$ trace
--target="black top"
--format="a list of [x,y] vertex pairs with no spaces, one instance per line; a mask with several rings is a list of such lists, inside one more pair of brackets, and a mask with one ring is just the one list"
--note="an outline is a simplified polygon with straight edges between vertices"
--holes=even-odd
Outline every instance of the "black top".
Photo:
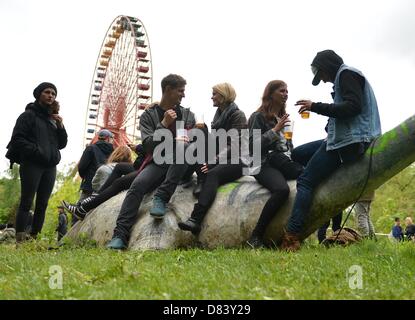
[[407,226],[405,230],[405,234],[407,238],[407,240],[412,240],[414,238],[415,234],[415,224],[414,224]]
[[98,140],[95,144],[88,145],[85,149],[78,164],[78,172],[82,179],[80,189],[89,192],[93,192],[92,185],[92,180],[99,166],[105,163],[109,156],[113,151],[113,145],[105,141]]
[[60,162],[61,156],[59,150],[64,148],[67,143],[67,134],[65,128],[57,127],[53,120],[51,121],[50,116],[46,108],[35,102],[27,105],[25,112],[21,114],[17,120],[13,131],[11,140],[8,145],[9,152],[14,153],[14,162],[21,163],[29,162],[38,164],[44,167],[53,167]]

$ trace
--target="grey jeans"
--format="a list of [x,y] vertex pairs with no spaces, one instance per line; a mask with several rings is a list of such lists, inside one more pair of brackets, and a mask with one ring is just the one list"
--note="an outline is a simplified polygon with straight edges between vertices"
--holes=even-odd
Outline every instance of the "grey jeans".
[[361,200],[356,203],[354,210],[355,208],[355,212],[357,223],[357,228],[360,233],[365,237],[369,237],[372,238],[375,234],[374,226],[370,218],[370,210],[371,202],[373,201],[367,200]]

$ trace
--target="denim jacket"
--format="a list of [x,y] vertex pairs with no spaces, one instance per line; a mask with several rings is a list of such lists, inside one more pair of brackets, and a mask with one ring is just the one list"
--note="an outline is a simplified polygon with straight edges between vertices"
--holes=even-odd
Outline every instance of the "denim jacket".
[[372,88],[367,80],[364,76],[361,71],[343,64],[342,64],[337,72],[334,83],[334,103],[341,103],[343,100],[340,94],[340,85],[339,81],[341,72],[345,70],[350,70],[360,75],[365,79],[364,94],[361,113],[356,116],[347,118],[329,118],[327,129],[328,133],[327,144],[327,151],[334,150],[356,143],[368,143],[377,137],[381,135],[381,127],[379,114],[376,99]]

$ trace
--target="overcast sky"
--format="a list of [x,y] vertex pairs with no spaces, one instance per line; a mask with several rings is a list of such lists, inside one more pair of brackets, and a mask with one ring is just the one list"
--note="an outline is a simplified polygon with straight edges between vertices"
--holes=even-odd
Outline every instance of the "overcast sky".
[[159,100],[161,94],[160,81],[168,73],[178,73],[187,80],[186,97],[181,104],[195,111],[204,110],[206,122],[210,122],[215,111],[210,100],[212,86],[221,82],[230,82],[237,91],[236,102],[248,117],[258,106],[265,86],[270,80],[279,79],[286,81],[289,89],[288,111],[295,122],[293,140],[296,145],[324,137],[325,117],[314,114],[307,120],[299,119],[295,100],[306,98],[314,101],[331,102],[331,84],[311,85],[312,76],[310,64],[317,51],[333,49],[350,65],[362,70],[372,85],[378,101],[383,131],[388,131],[412,115],[415,105],[413,101],[415,66],[415,2],[411,0],[377,1],[292,0],[288,1],[267,0],[245,1],[213,0],[205,1],[175,0],[171,1],[153,0],[116,0],[53,1],[43,0],[0,0],[1,49],[0,54],[0,88],[2,95],[2,113],[0,129],[0,171],[6,170],[8,163],[4,157],[15,121],[28,103],[33,101],[32,91],[40,82],[47,81],[57,85],[62,117],[69,135],[68,145],[62,152],[62,164],[78,161],[83,149],[84,121],[95,63],[105,34],[112,21],[119,15],[133,16],[142,20],[149,35],[153,57],[154,100]]

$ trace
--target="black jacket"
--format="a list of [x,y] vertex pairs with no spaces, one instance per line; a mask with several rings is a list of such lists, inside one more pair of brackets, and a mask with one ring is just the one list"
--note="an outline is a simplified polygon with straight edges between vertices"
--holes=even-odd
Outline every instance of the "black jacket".
[[[223,129],[227,132],[232,129],[236,129],[238,132],[238,141],[235,139],[228,138],[226,148],[220,149],[219,137],[214,136],[216,144],[217,156],[218,159],[226,157],[226,159],[231,160],[232,156],[232,149],[241,145],[241,132],[243,129],[247,129],[247,120],[245,115],[243,111],[239,109],[237,105],[233,101],[229,106],[222,111],[218,108],[212,121],[211,128],[216,130]],[[236,145],[237,141],[239,143]]]
[[[61,161],[60,149],[63,149],[67,143],[67,134],[65,128],[61,128],[57,127],[55,122],[51,119],[46,109],[36,102],[27,105],[25,112],[21,114],[17,120],[13,131],[11,140],[7,147],[9,150],[6,156],[13,162],[20,163],[28,162],[37,164],[47,168],[56,166]],[[11,153],[13,156],[9,157]]]
[[[355,116],[361,112],[365,79],[355,72],[349,70],[345,70],[340,75],[340,94],[343,98],[344,102],[336,105],[332,104],[317,102],[319,103],[313,103],[310,110],[322,115],[334,118],[346,118]],[[314,59],[311,65],[314,66],[323,71],[329,76],[330,81],[334,82],[337,73],[343,62],[342,58],[330,50],[319,52]]]
[[[250,117],[248,122],[248,126],[250,130],[250,150],[252,155],[253,149],[253,143],[261,143],[261,158],[263,164],[267,158],[270,151],[285,152],[292,149],[292,145],[290,145],[283,135],[275,132],[271,129],[276,125],[276,120],[268,121],[265,117],[263,113],[256,111]],[[261,141],[253,141],[253,130],[257,129],[261,130]]]
[[89,192],[93,192],[92,184],[92,180],[99,166],[105,163],[109,156],[113,151],[113,146],[109,142],[103,141],[98,140],[95,144],[88,145],[85,149],[78,164],[78,172],[82,179],[80,189]]
[[[146,109],[146,110],[140,117],[139,129],[140,129],[143,148],[146,154],[152,154],[156,146],[162,142],[160,141],[154,141],[153,138],[154,132],[158,129],[165,129],[161,123],[162,119],[158,113],[156,105]],[[195,123],[195,118],[193,112],[191,112],[189,108],[185,108],[181,106],[177,106],[178,110],[178,116],[177,121],[184,121],[184,129],[190,129],[194,127]]]

